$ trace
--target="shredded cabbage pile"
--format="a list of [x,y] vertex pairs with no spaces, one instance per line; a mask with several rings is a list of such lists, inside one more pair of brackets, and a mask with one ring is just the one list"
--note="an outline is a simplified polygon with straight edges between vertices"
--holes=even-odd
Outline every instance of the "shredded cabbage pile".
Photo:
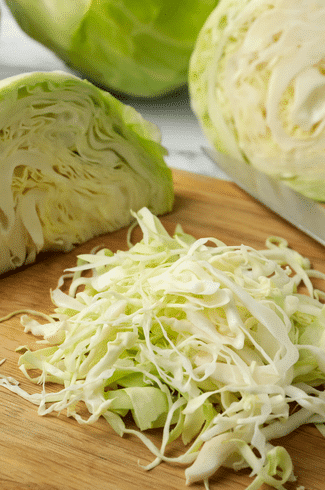
[[[28,394],[8,376],[2,374],[0,384],[37,405],[40,416],[64,410],[82,424],[94,423],[102,415],[118,434],[135,433],[156,457],[146,468],[151,469],[162,461],[182,463],[187,466],[185,473],[187,485],[202,480],[209,489],[208,479],[222,466],[235,469],[251,468],[252,481],[248,490],[258,489],[264,482],[278,489],[284,489],[285,482],[295,479],[291,458],[283,447],[274,445],[271,441],[292,431],[303,424],[313,423],[324,432],[325,395],[321,388],[325,378],[325,293],[313,287],[312,278],[325,279],[325,273],[311,269],[309,261],[290,248],[283,239],[268,238],[266,250],[258,251],[246,245],[228,246],[214,238],[194,239],[177,225],[174,236],[170,236],[159,220],[146,207],[133,214],[143,233],[142,240],[132,245],[132,226],[128,238],[129,250],[114,253],[106,249],[79,256],[77,266],[65,272],[51,296],[56,308],[45,324],[25,314],[21,319],[25,331],[44,338],[42,348],[33,351],[23,346],[19,366],[28,379],[43,386],[42,393]],[[184,453],[176,458],[167,456],[166,447],[178,437],[184,444]],[[163,427],[161,446],[156,447],[144,430]],[[57,393],[45,391],[47,381],[62,385]],[[137,429],[127,426],[123,416],[131,412]],[[71,281],[68,293],[62,292],[62,286],[69,277]],[[86,419],[81,411],[85,404],[90,414]]]

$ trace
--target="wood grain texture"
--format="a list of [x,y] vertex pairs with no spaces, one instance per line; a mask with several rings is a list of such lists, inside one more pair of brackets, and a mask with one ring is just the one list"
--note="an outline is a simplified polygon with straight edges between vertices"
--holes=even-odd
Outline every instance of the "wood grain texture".
[[[140,466],[152,461],[152,455],[136,437],[119,438],[102,419],[92,426],[82,426],[64,414],[40,417],[35,406],[0,387],[0,490],[185,490],[184,468],[163,463],[148,473]],[[215,236],[229,245],[244,243],[262,249],[268,235],[277,235],[286,238],[291,246],[304,255],[310,258],[313,266],[325,272],[325,254],[324,248],[250,198],[234,184],[180,171],[174,171],[176,199],[173,211],[160,219],[171,234],[177,222],[181,223],[185,231],[197,237]],[[56,287],[57,281],[65,268],[75,265],[77,255],[89,251],[96,245],[103,245],[114,251],[126,248],[126,228],[111,234],[96,238],[67,254],[49,254],[40,256],[35,264],[2,276],[0,280],[0,317],[18,308],[30,308],[51,313],[50,289]],[[287,485],[287,490],[295,490],[298,485],[304,485],[306,490],[324,490],[325,468],[325,440],[314,427],[305,426],[279,441],[287,448],[293,460],[298,481]],[[0,324],[0,358],[8,359],[0,368],[2,373],[16,378],[27,391],[34,392],[39,389],[26,380],[17,367],[18,353],[14,350],[21,345],[35,345],[33,337],[23,333],[18,317]],[[244,490],[251,480],[248,471],[233,472],[222,468],[211,481],[211,490]],[[158,445],[161,437],[160,431],[151,431],[152,438]],[[174,454],[180,454],[182,444],[176,443],[172,449]],[[194,490],[204,490],[202,483],[188,487]]]

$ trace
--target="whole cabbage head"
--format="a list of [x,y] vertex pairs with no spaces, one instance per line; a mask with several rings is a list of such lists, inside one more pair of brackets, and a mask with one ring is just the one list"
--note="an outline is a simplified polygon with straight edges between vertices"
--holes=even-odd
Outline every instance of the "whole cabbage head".
[[52,0],[5,0],[8,6],[22,29],[30,36],[49,48],[73,69],[84,77],[106,89],[141,97],[162,95],[187,83],[189,59],[198,34],[204,22],[218,2],[216,0]]
[[202,28],[190,62],[189,81],[192,107],[202,125],[208,139],[217,149],[234,157],[243,162],[248,162],[262,171],[282,180],[298,191],[316,200],[325,201],[325,0],[221,0]]
[[34,261],[38,252],[52,250],[69,251],[75,246],[97,235],[113,231],[129,224],[133,218],[131,212],[146,206],[155,214],[162,214],[172,209],[174,195],[171,172],[164,160],[166,150],[161,146],[159,129],[130,107],[124,104],[110,94],[72,75],[59,72],[41,73],[35,72],[6,79],[0,82],[0,273]]

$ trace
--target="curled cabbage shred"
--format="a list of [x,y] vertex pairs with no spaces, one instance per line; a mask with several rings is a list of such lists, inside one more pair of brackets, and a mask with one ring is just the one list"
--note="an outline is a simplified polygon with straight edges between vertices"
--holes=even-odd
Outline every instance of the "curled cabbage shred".
[[34,261],[39,252],[52,250],[69,251],[73,246],[100,234],[112,231],[129,224],[133,220],[129,209],[138,210],[145,206],[157,215],[171,210],[173,203],[173,188],[171,172],[163,159],[167,152],[160,144],[160,130],[129,106],[125,105],[108,93],[74,76],[60,72],[42,73],[35,72],[10,78],[0,81],[0,273]]
[[[143,232],[142,240],[132,245],[130,228],[129,250],[113,252],[103,249],[79,256],[77,265],[65,272],[52,294],[56,312],[40,320],[26,312],[20,319],[26,331],[43,338],[41,348],[22,347],[19,367],[29,380],[44,386],[41,393],[28,394],[9,376],[0,374],[0,384],[37,405],[40,416],[64,410],[82,424],[94,423],[102,415],[119,435],[131,433],[138,436],[154,455],[154,460],[146,468],[151,469],[162,461],[186,465],[186,484],[202,480],[208,489],[208,480],[222,465],[233,469],[250,468],[254,479],[249,489],[258,489],[265,482],[279,490],[283,490],[285,482],[295,480],[290,454],[282,447],[274,444],[274,440],[287,434],[303,424],[314,423],[324,434],[325,398],[322,388],[325,378],[325,293],[313,286],[313,278],[325,279],[325,274],[311,268],[308,260],[290,248],[284,240],[270,237],[265,250],[256,250],[248,246],[228,246],[213,237],[197,239],[186,234],[178,224],[172,237],[159,220],[146,207],[134,214]],[[179,437],[184,444],[184,452],[177,457],[168,456],[169,444]],[[145,433],[146,429],[163,427],[161,444],[158,448]],[[47,382],[59,384],[58,392],[46,392]],[[130,412],[137,427],[126,424],[124,416]],[[85,416],[79,402],[86,404],[90,416]]]
[[49,48],[71,68],[94,83],[114,91],[125,93],[132,96],[145,97],[159,96],[185,85],[187,81],[189,59],[199,32],[205,20],[217,4],[218,0],[148,0],[64,0],[5,0],[12,13],[20,26],[28,35]]
[[218,150],[236,158],[244,164],[248,162],[262,171],[284,182],[299,192],[315,200],[325,201],[325,4],[324,0],[312,2],[305,0],[221,0],[202,28],[190,61],[189,80],[192,107],[197,116],[208,139]]

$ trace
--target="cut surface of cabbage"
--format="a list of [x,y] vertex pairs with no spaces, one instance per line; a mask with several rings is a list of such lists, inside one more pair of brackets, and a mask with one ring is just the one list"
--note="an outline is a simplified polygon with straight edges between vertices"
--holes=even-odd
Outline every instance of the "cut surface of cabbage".
[[[212,237],[198,240],[186,234],[178,224],[172,237],[158,220],[146,207],[135,214],[143,233],[141,241],[132,245],[130,230],[128,250],[113,253],[106,248],[79,256],[78,264],[63,275],[52,295],[55,312],[44,321],[26,314],[20,318],[25,331],[44,338],[36,351],[23,346],[19,362],[20,368],[30,381],[44,386],[40,393],[28,394],[1,367],[0,384],[37,405],[40,416],[64,410],[82,424],[94,423],[102,415],[119,435],[130,433],[137,435],[154,455],[154,460],[146,469],[151,469],[162,461],[184,464],[187,485],[202,479],[208,489],[208,479],[222,466],[238,469],[250,467],[254,479],[249,489],[258,489],[265,482],[277,489],[283,490],[285,482],[294,479],[292,462],[288,451],[273,442],[305,423],[314,423],[324,432],[325,410],[324,382],[325,378],[325,293],[313,287],[313,277],[325,279],[324,273],[311,269],[309,261],[287,246],[284,240],[273,237],[267,240],[267,249],[259,251],[245,245],[229,246]],[[176,458],[168,456],[168,446],[178,437],[184,443],[184,453]],[[163,427],[161,447],[155,446],[145,430]],[[47,382],[58,384],[58,392],[46,392]],[[123,416],[132,413],[136,428],[127,424]],[[81,402],[88,408],[89,416],[79,411]],[[305,289],[304,295],[299,289],[302,284]],[[63,285],[69,276],[70,285]]]
[[208,138],[216,148],[235,157],[243,164],[249,162],[264,172],[281,179],[298,191],[316,200],[325,201],[325,27],[325,0],[310,1],[302,0],[221,0],[201,30],[190,63],[189,83],[193,110],[197,115]]
[[157,215],[171,210],[173,202],[173,188],[171,172],[163,159],[167,152],[161,145],[159,129],[129,106],[125,105],[108,93],[99,89],[88,82],[62,72],[40,73],[36,72],[21,75],[0,81],[0,273],[34,261],[39,251],[56,250],[69,251],[73,246],[100,234],[112,231],[129,224],[132,218],[129,209],[138,210],[145,205]]

